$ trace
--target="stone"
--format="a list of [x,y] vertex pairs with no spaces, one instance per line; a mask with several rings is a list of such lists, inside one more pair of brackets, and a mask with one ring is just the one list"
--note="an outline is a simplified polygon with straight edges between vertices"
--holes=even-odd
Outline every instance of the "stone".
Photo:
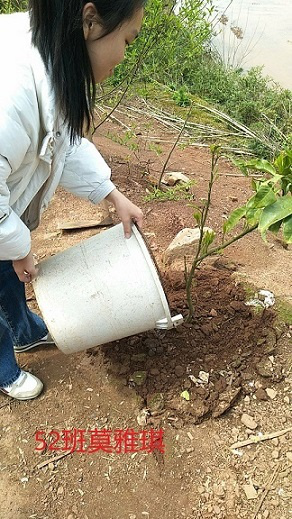
[[217,311],[215,309],[211,309],[210,314],[210,316],[215,317],[219,316],[218,315]]
[[175,372],[176,376],[178,376],[179,377],[184,375],[185,373],[185,368],[179,365],[175,366]]
[[258,374],[263,377],[265,378],[272,377],[273,375],[273,369],[271,361],[270,362],[269,358],[265,357],[260,362],[256,364],[256,369]]
[[153,368],[150,370],[150,374],[154,376],[158,376],[160,373],[160,372],[157,368]]
[[273,450],[272,453],[272,458],[274,459],[278,459],[279,457],[279,451],[277,450]]
[[266,392],[269,398],[273,400],[277,395],[277,391],[273,390],[275,389],[270,388],[266,388]]
[[257,499],[258,495],[257,492],[252,483],[251,483],[247,485],[242,486],[248,500],[255,499]]
[[[186,257],[187,264],[191,264],[194,257],[197,251],[197,247],[199,242],[200,236],[200,231],[199,226],[195,228],[185,228],[178,233],[173,240],[169,245],[165,251],[162,258],[165,265],[171,265],[175,264],[175,267],[179,270],[185,270],[185,265],[184,258]],[[207,230],[212,234],[214,231],[208,227],[204,227],[204,234]]]
[[241,387],[233,389],[231,388],[225,391],[220,394],[220,399],[216,406],[215,407],[212,412],[212,416],[215,418],[220,416],[228,410],[232,405],[235,401],[239,394],[241,390]]
[[130,378],[130,380],[134,382],[137,386],[141,386],[145,383],[147,376],[147,371],[135,371]]
[[213,487],[213,491],[215,495],[219,497],[223,497],[225,495],[225,491],[223,487],[222,486],[218,484],[214,484]]
[[263,388],[259,388],[255,393],[256,398],[259,400],[265,401],[268,400],[268,396],[266,392]]
[[249,415],[245,413],[243,413],[241,417],[241,421],[248,429],[255,430],[258,426],[258,425],[253,418]]
[[57,490],[57,495],[62,495],[64,493],[64,489],[63,486],[60,486]]
[[168,172],[163,175],[162,180],[163,183],[170,186],[173,186],[180,182],[186,183],[190,182],[190,180],[187,176],[180,172]]
[[288,404],[290,404],[290,400],[289,396],[285,396],[284,398],[284,402]]

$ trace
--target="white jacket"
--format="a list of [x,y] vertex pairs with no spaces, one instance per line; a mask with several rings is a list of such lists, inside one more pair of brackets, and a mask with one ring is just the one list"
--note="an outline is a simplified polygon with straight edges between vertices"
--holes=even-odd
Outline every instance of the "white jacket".
[[82,138],[77,145],[70,146],[68,130],[58,117],[49,79],[39,53],[31,44],[31,35],[29,29],[29,18],[27,12],[9,15],[0,15],[0,205],[0,260],[10,260],[21,259],[29,253],[31,246],[30,231],[36,228],[39,222],[41,212],[46,208],[58,185],[62,185],[67,190],[96,204],[106,197],[115,187],[110,178],[110,169],[92,143]]

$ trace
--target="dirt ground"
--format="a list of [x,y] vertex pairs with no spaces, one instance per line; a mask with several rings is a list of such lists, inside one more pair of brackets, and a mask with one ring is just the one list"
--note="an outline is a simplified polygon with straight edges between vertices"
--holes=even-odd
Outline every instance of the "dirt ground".
[[[200,267],[194,289],[195,316],[191,324],[186,323],[171,331],[152,331],[67,356],[52,345],[18,355],[20,365],[40,377],[46,388],[37,400],[17,403],[0,394],[0,493],[0,518],[11,519],[199,519],[204,518],[289,519],[291,512],[291,467],[292,449],[288,439],[291,434],[291,315],[287,309],[292,300],[291,279],[291,249],[285,248],[278,238],[270,237],[267,246],[257,234],[252,234]],[[144,201],[152,178],[158,175],[170,147],[164,144],[161,156],[148,149],[142,137],[137,137],[139,146],[134,151],[107,138],[108,134],[122,135],[122,129],[111,121],[101,127],[95,142],[112,168],[114,181],[119,189],[142,208],[145,216],[144,233],[161,271],[172,313],[187,314],[183,275],[163,266],[162,253],[181,228],[194,226],[193,210],[187,201]],[[43,217],[42,224],[33,234],[33,245],[39,261],[103,230],[96,228],[66,232],[57,230],[60,223],[95,219],[101,215],[99,209],[59,189]],[[250,192],[248,181],[222,159],[208,223],[219,235],[225,215],[246,200]],[[182,172],[195,181],[192,191],[197,205],[205,198],[210,168],[210,157],[207,150],[190,147],[183,149],[178,147],[172,156],[167,170]],[[139,443],[129,445],[129,452],[111,450],[106,442],[106,431],[146,431],[153,441],[148,450]],[[244,304],[258,288],[271,290],[275,295],[277,305],[260,313]],[[88,450],[89,431],[104,430],[102,449]],[[270,433],[271,437],[262,442],[230,447],[234,444]],[[32,308],[38,310],[32,289],[28,286],[27,297]],[[73,434],[67,433],[67,450],[56,450],[64,445],[59,437],[65,429]],[[161,127],[153,126],[150,133],[158,138],[166,134]],[[41,451],[43,437],[51,447]],[[114,222],[118,222],[116,214],[110,211]],[[82,429],[86,437],[85,448],[82,440]],[[139,133],[143,133],[143,121]]]

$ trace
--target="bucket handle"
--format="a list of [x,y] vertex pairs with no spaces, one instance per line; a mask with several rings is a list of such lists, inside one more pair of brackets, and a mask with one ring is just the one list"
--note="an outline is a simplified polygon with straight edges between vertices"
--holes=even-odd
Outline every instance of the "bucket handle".
[[158,329],[169,329],[177,326],[183,323],[183,316],[180,314],[177,315],[171,318],[171,323],[168,322],[170,321],[166,318],[164,318],[156,322],[155,328]]

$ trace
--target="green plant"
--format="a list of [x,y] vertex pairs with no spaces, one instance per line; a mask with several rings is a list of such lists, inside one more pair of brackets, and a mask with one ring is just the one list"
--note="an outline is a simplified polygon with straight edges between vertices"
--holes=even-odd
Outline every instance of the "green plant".
[[0,14],[6,14],[14,12],[23,11],[27,10],[28,8],[28,1],[26,0],[2,0],[0,4]]
[[257,176],[252,178],[252,187],[255,193],[248,201],[245,205],[233,211],[224,225],[224,233],[230,232],[239,222],[243,220],[245,225],[250,226],[256,225],[265,241],[267,230],[277,233],[282,229],[284,241],[292,244],[292,149],[283,151],[273,162],[261,159],[254,159],[246,162],[239,160],[234,161],[236,165],[240,168],[244,175],[249,176],[251,172],[256,172]]
[[187,91],[185,87],[182,87],[175,91],[173,95],[173,99],[176,103],[177,105],[182,107],[186,107],[191,105],[191,100]]
[[[284,150],[273,162],[257,159],[246,161],[235,161],[244,174],[248,175],[250,170],[258,172],[257,178],[252,178],[252,184],[255,194],[247,201],[245,205],[233,211],[223,226],[223,240],[220,245],[210,248],[215,238],[215,233],[210,231],[204,232],[206,222],[210,210],[212,191],[217,175],[217,167],[221,152],[220,146],[211,146],[212,164],[207,198],[202,208],[197,207],[194,216],[200,230],[200,237],[196,253],[189,272],[185,263],[186,294],[189,308],[188,321],[192,320],[193,312],[193,307],[191,289],[196,269],[205,258],[220,252],[230,245],[257,229],[265,241],[267,230],[277,233],[282,228],[284,241],[292,244],[292,150]],[[225,242],[225,235],[235,228],[239,222],[243,222],[243,229],[229,240]]]
[[193,180],[188,182],[183,182],[179,183],[173,187],[169,188],[165,188],[165,190],[160,189],[154,186],[151,192],[145,197],[145,201],[147,202],[155,200],[162,201],[168,201],[189,200],[193,200],[193,194],[191,188],[195,183]]

